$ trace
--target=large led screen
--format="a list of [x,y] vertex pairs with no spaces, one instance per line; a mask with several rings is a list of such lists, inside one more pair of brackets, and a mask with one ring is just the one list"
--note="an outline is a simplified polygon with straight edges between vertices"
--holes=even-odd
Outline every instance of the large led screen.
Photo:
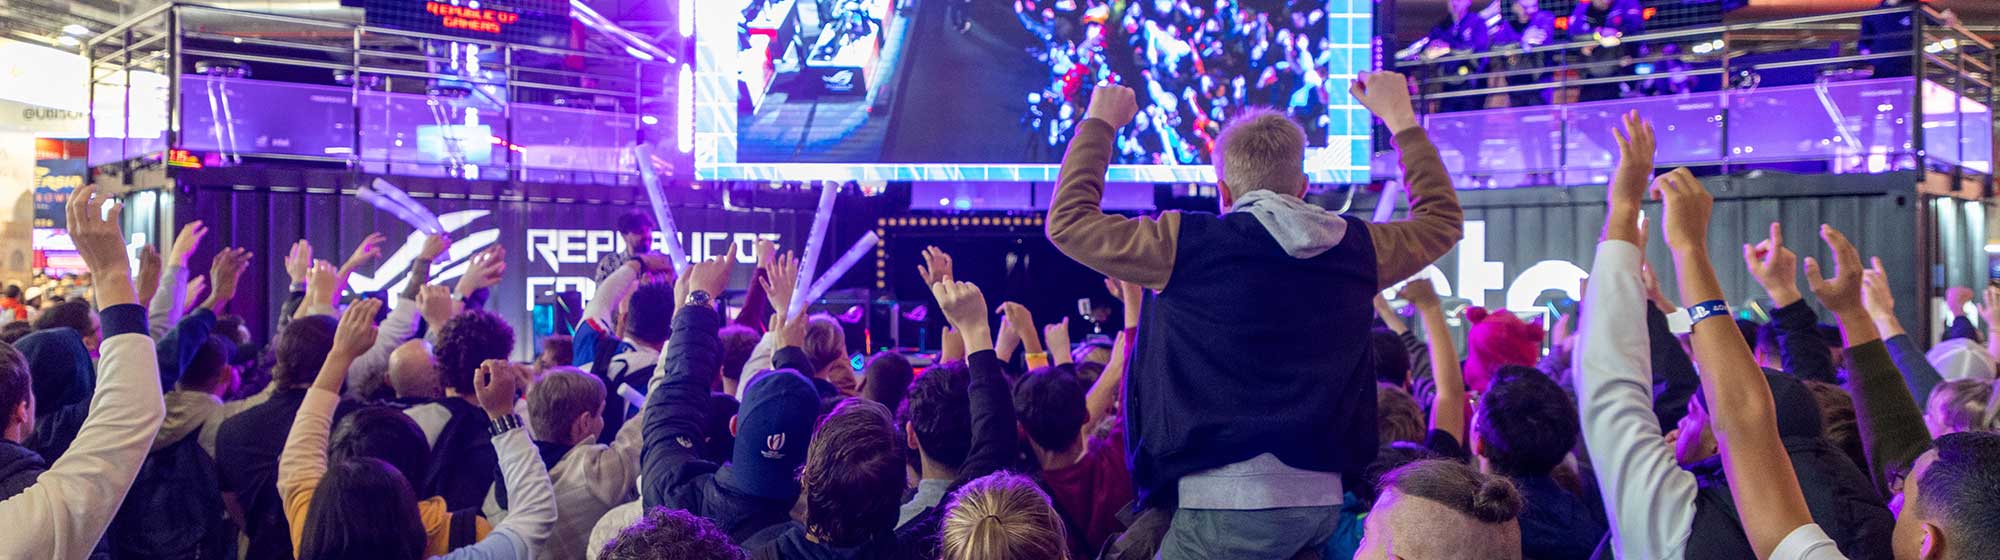
[[1115,82],[1137,88],[1142,111],[1134,123],[1119,132],[1112,182],[1214,182],[1212,143],[1229,116],[1255,105],[1285,111],[1309,132],[1308,172],[1315,182],[1346,183],[1366,181],[1371,117],[1346,93],[1353,76],[1371,67],[1372,3],[1366,0],[703,0],[696,5],[697,39],[692,107],[698,178],[712,180],[834,179],[944,181],[1051,181],[1096,83]]

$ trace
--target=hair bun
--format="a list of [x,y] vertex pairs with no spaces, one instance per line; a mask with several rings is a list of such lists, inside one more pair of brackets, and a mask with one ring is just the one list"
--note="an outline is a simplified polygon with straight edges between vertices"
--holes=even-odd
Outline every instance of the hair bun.
[[1471,510],[1475,517],[1485,523],[1502,523],[1515,519],[1524,508],[1524,500],[1515,486],[1506,479],[1498,477],[1487,477],[1474,497]]

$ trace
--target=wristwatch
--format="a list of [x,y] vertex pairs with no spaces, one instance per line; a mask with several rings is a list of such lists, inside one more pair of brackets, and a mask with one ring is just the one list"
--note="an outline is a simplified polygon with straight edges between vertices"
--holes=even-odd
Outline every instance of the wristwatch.
[[513,429],[522,427],[524,423],[522,417],[517,414],[507,414],[509,415],[491,419],[489,430],[490,437],[498,437]]
[[705,307],[710,305],[712,298],[711,294],[704,290],[693,290],[688,295],[687,299],[684,303],[684,306],[701,306]]

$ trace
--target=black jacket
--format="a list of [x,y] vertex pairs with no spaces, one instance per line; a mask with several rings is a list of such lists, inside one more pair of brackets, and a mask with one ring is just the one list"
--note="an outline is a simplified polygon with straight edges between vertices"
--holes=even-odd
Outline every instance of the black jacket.
[[[712,378],[719,374],[722,361],[719,338],[720,318],[716,313],[678,312],[675,317],[667,382],[649,391],[643,413],[645,443],[641,461],[643,505],[647,508],[662,506],[688,511],[711,520],[745,550],[775,537],[789,520],[797,496],[781,499],[761,497],[731,486],[730,465],[703,460],[698,442],[702,441]],[[797,348],[783,348],[774,356],[775,369],[803,372],[812,370],[803,351]],[[683,437],[691,443],[684,445],[674,443]]]

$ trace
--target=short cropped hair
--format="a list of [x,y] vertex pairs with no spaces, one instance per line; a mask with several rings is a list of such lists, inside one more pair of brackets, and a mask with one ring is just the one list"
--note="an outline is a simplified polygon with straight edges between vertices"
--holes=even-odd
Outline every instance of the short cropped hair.
[[884,351],[873,356],[864,367],[865,386],[861,396],[866,399],[880,403],[890,410],[898,410],[908,392],[910,383],[914,376],[914,371],[908,359],[900,354],[892,351]]
[[1400,336],[1388,329],[1378,328],[1371,331],[1371,343],[1375,356],[1376,372],[1376,381],[1400,387],[1407,387],[1411,370],[1411,360]]
[[335,464],[348,459],[375,458],[386,462],[411,479],[413,486],[426,478],[431,462],[430,447],[422,428],[401,410],[388,406],[371,406],[345,414],[333,430],[328,451],[328,461]]
[[1218,176],[1228,188],[1232,196],[1239,197],[1254,190],[1269,190],[1286,194],[1297,194],[1304,181],[1304,160],[1306,137],[1303,129],[1284,114],[1265,108],[1251,108],[1236,115],[1223,129],[1217,142],[1216,168]]
[[829,315],[822,313],[811,316],[808,323],[802,349],[806,354],[809,362],[814,369],[814,372],[801,372],[813,377],[835,362],[846,358],[847,352],[844,330],[837,320]]
[[9,343],[0,342],[0,429],[10,426],[19,419],[14,417],[15,409],[32,396],[32,377],[26,357]]
[[1033,442],[1045,450],[1054,452],[1068,449],[1077,441],[1088,418],[1088,412],[1085,400],[1085,389],[1068,366],[1038,368],[1020,377],[1013,390],[1012,399],[1017,419]]
[[567,444],[579,443],[571,440],[571,427],[579,417],[586,415],[600,415],[606,399],[606,389],[602,381],[594,376],[564,371],[550,371],[532,385],[527,395],[527,409],[532,431],[539,440]]
[[682,510],[656,506],[606,544],[598,558],[602,560],[744,560],[749,557],[730,540],[729,536],[708,519]]
[[60,303],[43,310],[34,321],[35,330],[45,330],[55,328],[70,328],[76,330],[81,336],[88,338],[96,334],[96,324],[90,317],[94,312],[87,301],[76,299]]
[[740,378],[761,337],[754,328],[742,325],[730,325],[720,330],[719,334],[723,358],[722,377],[735,380]]
[[462,396],[475,394],[474,376],[479,366],[487,360],[505,360],[511,355],[515,338],[513,328],[499,315],[482,309],[469,309],[458,314],[444,324],[438,334],[438,341],[434,354],[439,365],[440,377],[446,385]]
[[880,404],[856,398],[848,398],[839,402],[815,430],[800,477],[805,495],[805,522],[811,533],[823,543],[833,547],[852,547],[866,542],[870,537],[894,529],[907,480],[905,466],[899,454],[890,412]]
[[1972,379],[1962,379],[1942,383],[1936,386],[1931,393],[1926,404],[1925,414],[1933,423],[1933,430],[1945,433],[1952,433],[1987,429],[1986,422],[1988,402],[1992,394],[1991,381]]
[[1577,410],[1566,391],[1537,370],[1522,366],[1505,366],[1498,373],[1487,393],[1480,399],[1474,428],[1482,441],[1482,453],[1500,474],[1520,476],[1547,475],[1575,447],[1580,428]]
[[957,469],[963,464],[967,456],[971,438],[969,391],[969,373],[964,362],[952,362],[931,367],[913,382],[906,398],[907,413],[905,419],[914,433],[924,456],[948,468]]
[[191,390],[208,391],[213,389],[224,380],[227,369],[231,362],[235,345],[218,335],[210,337],[202,343],[183,371],[179,386]]
[[1947,533],[1948,551],[1952,560],[1983,558],[2000,558],[2000,489],[2000,469],[1992,468],[2000,462],[2000,434],[1989,432],[1962,432],[1942,436],[1934,441],[1935,459],[1917,480],[1918,496],[1914,504],[1921,518],[1938,523]]
[[665,282],[646,282],[634,291],[630,297],[627,315],[625,319],[626,335],[636,340],[660,347],[670,337],[676,304],[674,286]]
[[1049,499],[1032,480],[1020,475],[1002,471],[971,481],[955,493],[947,506],[940,533],[940,556],[942,560],[1067,559],[1067,539],[1063,522]]
[[334,317],[325,315],[312,315],[291,320],[279,335],[274,347],[276,363],[272,371],[272,383],[280,390],[306,387],[312,385],[332,348],[334,335],[338,322]]
[[1411,394],[1398,386],[1379,382],[1376,391],[1376,402],[1378,417],[1378,441],[1385,445],[1400,441],[1404,442],[1421,443],[1425,440],[1427,422],[1422,408]]

